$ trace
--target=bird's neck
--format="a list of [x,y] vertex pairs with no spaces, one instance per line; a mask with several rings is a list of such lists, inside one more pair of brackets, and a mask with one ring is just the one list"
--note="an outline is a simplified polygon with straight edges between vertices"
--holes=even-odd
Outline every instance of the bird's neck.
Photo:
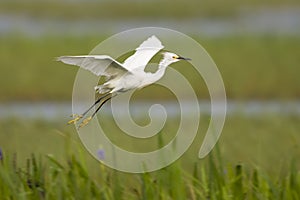
[[167,66],[171,63],[167,62],[168,61],[164,59],[160,61],[158,69],[155,73],[149,73],[148,72],[149,76],[145,81],[144,85],[148,85],[153,83],[161,79],[163,76],[167,67]]
[[158,69],[153,75],[153,78],[154,76],[157,80],[156,81],[160,79],[164,75],[165,71],[169,64],[164,58],[162,61],[160,61]]

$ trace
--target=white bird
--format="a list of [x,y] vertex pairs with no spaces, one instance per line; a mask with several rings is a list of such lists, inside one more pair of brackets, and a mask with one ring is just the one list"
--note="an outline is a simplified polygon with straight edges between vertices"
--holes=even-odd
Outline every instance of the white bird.
[[57,58],[57,60],[67,64],[80,66],[80,67],[89,71],[98,76],[103,76],[107,77],[107,81],[101,85],[95,86],[95,90],[100,94],[103,94],[87,111],[80,115],[77,114],[73,115],[74,119],[69,121],[68,124],[75,123],[82,118],[95,106],[100,103],[100,104],[94,113],[89,117],[85,118],[79,126],[81,127],[87,124],[99,110],[103,104],[113,97],[129,90],[142,88],[155,82],[162,78],[166,69],[171,64],[183,60],[191,60],[188,58],[184,58],[173,53],[164,51],[162,60],[159,63],[158,70],[154,73],[144,71],[145,67],[154,55],[164,48],[159,39],[153,35],[142,43],[136,50],[134,54],[127,58],[124,63],[120,63],[109,56],[105,55],[93,55],[71,56],[62,56]]

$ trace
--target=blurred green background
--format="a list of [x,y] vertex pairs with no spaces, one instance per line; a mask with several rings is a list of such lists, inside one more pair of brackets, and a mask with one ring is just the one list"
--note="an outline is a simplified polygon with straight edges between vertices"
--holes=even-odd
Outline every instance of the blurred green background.
[[[63,157],[61,152],[65,149],[62,133],[69,133],[77,141],[75,128],[66,125],[71,111],[71,98],[73,84],[78,68],[55,62],[53,58],[63,55],[88,54],[97,44],[111,35],[128,29],[146,26],[156,26],[174,29],[189,35],[200,43],[208,52],[217,64],[223,78],[229,103],[229,114],[219,143],[220,151],[226,161],[234,163],[247,163],[251,166],[258,166],[269,170],[278,171],[295,157],[299,158],[299,149],[300,81],[299,77],[300,71],[300,4],[299,0],[245,1],[230,0],[225,2],[220,0],[206,1],[165,1],[151,0],[139,1],[135,0],[125,1],[79,1],[15,1],[1,0],[0,5],[0,99],[1,118],[0,127],[0,148],[9,153],[17,153],[26,156],[33,152],[40,154],[53,154],[58,157]],[[199,86],[198,95],[200,101],[210,100],[206,88],[200,77],[194,77],[192,69],[177,69],[190,78],[191,84]],[[199,131],[202,135],[184,157],[190,161],[197,161],[197,151],[209,120],[209,115],[205,114]],[[137,98],[141,101],[151,98],[152,103],[169,100],[168,96],[155,95],[159,88],[152,86],[140,92]],[[172,133],[177,126],[167,126],[163,131]],[[106,119],[108,128],[112,122]],[[120,131],[114,128],[115,132]]]

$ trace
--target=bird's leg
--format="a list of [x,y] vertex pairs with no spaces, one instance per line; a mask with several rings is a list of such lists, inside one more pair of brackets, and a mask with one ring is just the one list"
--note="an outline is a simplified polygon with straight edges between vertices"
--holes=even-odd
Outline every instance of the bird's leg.
[[110,95],[110,93],[108,93],[102,96],[97,100],[96,100],[94,104],[89,107],[85,112],[81,114],[82,117],[86,115],[92,108],[98,104],[101,100]]
[[105,103],[113,97],[113,95],[109,97],[102,102],[93,114],[89,117],[83,120],[81,124],[80,123],[79,128],[83,127],[84,126],[89,123],[89,122],[95,115]]
[[79,115],[77,114],[72,114],[72,117],[75,118],[71,120],[67,123],[70,124],[74,124],[79,120],[85,116],[92,108],[100,102],[103,98],[107,97],[110,93],[109,93],[107,94],[106,94],[102,96],[97,100],[83,113]]
[[109,97],[103,101],[92,115],[91,117],[95,117],[94,116],[106,102],[112,98],[114,96],[111,96]]

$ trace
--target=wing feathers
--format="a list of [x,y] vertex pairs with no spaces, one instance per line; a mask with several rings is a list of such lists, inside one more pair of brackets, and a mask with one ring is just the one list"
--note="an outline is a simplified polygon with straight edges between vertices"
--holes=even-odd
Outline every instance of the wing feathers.
[[164,47],[159,39],[154,35],[150,37],[146,40],[137,48],[136,47],[137,52],[139,50],[147,49],[158,50],[158,51],[163,48],[164,48]]
[[80,66],[80,67],[90,71],[98,76],[105,76],[110,77],[117,76],[121,75],[125,73],[131,73],[135,69],[143,70],[154,55],[159,51],[164,48],[161,42],[157,37],[153,35],[143,42],[141,44],[136,50],[136,51],[133,55],[126,59],[124,63],[122,64],[118,62],[112,58],[106,55],[94,55],[72,56],[62,56],[57,58],[57,60],[67,64]]
[[136,51],[133,55],[126,59],[123,65],[125,67],[129,70],[132,70],[138,68],[141,70],[145,70],[144,69],[153,56],[162,49],[164,48],[160,41],[157,37],[153,35],[142,43],[137,49],[136,47]]
[[75,65],[79,66],[84,69],[91,71],[93,73],[98,76],[106,76],[108,77],[121,75],[130,71],[126,70],[120,63],[108,56],[104,55],[84,55],[82,56],[62,56],[57,58],[57,61],[60,61],[66,64]]

